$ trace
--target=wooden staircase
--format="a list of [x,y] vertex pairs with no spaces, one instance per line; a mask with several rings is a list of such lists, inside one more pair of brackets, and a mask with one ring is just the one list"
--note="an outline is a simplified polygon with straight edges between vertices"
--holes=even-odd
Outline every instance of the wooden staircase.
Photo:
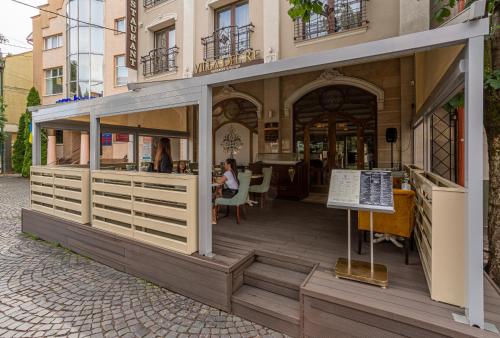
[[302,262],[290,257],[264,253],[260,253],[255,255],[253,260],[241,269],[241,277],[236,281],[235,290],[232,296],[232,312],[239,316],[294,337],[300,337],[300,287],[307,279],[315,264],[307,262]]

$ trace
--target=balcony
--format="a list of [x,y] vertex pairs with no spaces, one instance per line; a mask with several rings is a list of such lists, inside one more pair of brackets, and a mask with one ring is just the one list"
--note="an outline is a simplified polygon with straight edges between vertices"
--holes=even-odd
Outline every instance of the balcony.
[[143,0],[143,7],[146,9],[148,9],[156,6],[162,3],[168,1],[166,0]]
[[170,48],[159,48],[151,50],[148,55],[141,57],[141,62],[143,65],[143,76],[149,76],[161,73],[168,72],[177,71],[176,57],[179,51],[178,47],[172,47]]
[[366,0],[337,0],[333,1],[328,1],[330,5],[325,3],[322,14],[313,14],[309,21],[305,22],[300,19],[295,20],[294,33],[294,40],[298,42],[344,32],[363,27],[368,23],[366,16]]
[[215,31],[209,36],[202,39],[202,44],[204,48],[203,56],[205,61],[210,61],[229,56],[240,54],[247,51],[252,50],[250,42],[250,37],[254,30],[254,25],[250,23],[250,24],[243,26],[230,26],[221,28]]

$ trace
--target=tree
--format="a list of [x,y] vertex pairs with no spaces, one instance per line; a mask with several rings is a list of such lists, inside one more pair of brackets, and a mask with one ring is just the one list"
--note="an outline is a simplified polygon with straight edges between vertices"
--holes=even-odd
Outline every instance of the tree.
[[[489,259],[486,269],[497,284],[500,284],[500,28],[500,0],[487,0],[487,9],[490,19],[490,35],[485,39],[484,86],[484,124],[487,138],[489,163],[488,220]],[[451,10],[456,4],[456,0],[446,0],[440,10],[438,10],[435,17],[440,22],[451,15]],[[467,7],[477,0],[468,0],[465,5]]]
[[299,18],[305,21],[309,21],[311,14],[322,14],[324,5],[322,1],[318,0],[288,0],[291,6],[288,12],[289,16],[294,20]]
[[[31,129],[32,116],[31,112],[27,109],[24,115],[25,115],[24,141],[24,157],[22,171],[22,175],[25,177],[29,177],[30,173],[30,168],[32,164],[32,147],[30,134],[31,134],[30,127]],[[27,100],[27,107],[35,106],[40,105],[41,101],[38,91],[32,86],[28,95]],[[46,153],[47,141],[46,136],[42,133],[41,137],[42,143],[42,164],[46,164]]]
[[6,171],[5,170],[5,159],[4,152],[5,142],[7,138],[7,134],[5,131],[5,124],[7,121],[5,114],[5,110],[6,106],[4,103],[4,99],[0,95],[0,164],[2,172]]
[[14,172],[18,173],[22,172],[25,150],[25,136],[24,138],[26,123],[25,121],[26,117],[26,113],[23,113],[19,119],[17,136],[13,148],[13,156],[12,158],[13,162],[13,166]]

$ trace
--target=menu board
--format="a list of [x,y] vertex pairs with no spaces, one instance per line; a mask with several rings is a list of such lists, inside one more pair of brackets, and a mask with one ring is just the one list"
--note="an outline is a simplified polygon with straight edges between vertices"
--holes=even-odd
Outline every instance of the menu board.
[[345,208],[361,210],[372,210],[380,212],[394,212],[393,200],[392,179],[390,171],[358,170],[332,170],[327,206],[337,208]]

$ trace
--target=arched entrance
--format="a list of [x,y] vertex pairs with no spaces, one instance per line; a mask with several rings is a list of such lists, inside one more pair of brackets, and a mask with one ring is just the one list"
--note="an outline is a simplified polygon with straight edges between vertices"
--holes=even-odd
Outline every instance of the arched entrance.
[[330,171],[334,168],[361,169],[367,169],[375,166],[377,153],[376,149],[377,111],[377,96],[362,88],[344,84],[330,85],[314,89],[297,100],[293,106],[293,129],[295,150],[299,155],[309,165],[312,185],[326,185]]
[[237,97],[231,97],[218,101],[213,108],[213,159],[214,163],[219,163],[232,156],[236,159],[238,165],[247,165],[254,161],[258,148],[258,119],[259,109],[257,105],[245,98]]

